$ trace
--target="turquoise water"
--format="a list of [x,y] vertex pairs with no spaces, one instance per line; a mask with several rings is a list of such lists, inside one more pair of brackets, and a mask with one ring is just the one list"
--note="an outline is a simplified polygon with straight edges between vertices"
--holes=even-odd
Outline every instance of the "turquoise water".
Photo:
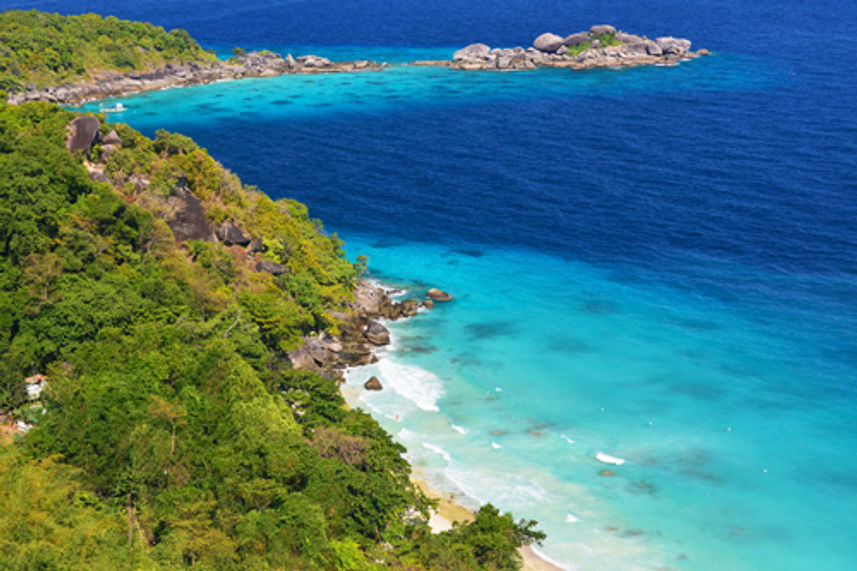
[[[792,330],[793,317],[775,307],[735,306],[664,287],[624,281],[616,272],[526,251],[500,250],[481,255],[425,245],[378,247],[351,237],[350,251],[368,253],[373,267],[389,268],[407,291],[422,292],[428,284],[443,286],[456,298],[406,323],[393,323],[394,347],[379,364],[351,370],[347,382],[356,389],[372,374],[387,388],[382,393],[349,393],[353,402],[366,408],[408,447],[410,460],[435,485],[477,503],[491,501],[520,515],[537,518],[550,537],[544,549],[551,558],[585,569],[816,569],[819,551],[826,553],[828,568],[848,568],[853,554],[836,546],[848,546],[857,522],[854,512],[853,429],[836,424],[850,414],[851,403],[788,382],[795,377],[832,384],[852,370],[819,357],[812,333]],[[596,460],[598,452],[626,461],[620,467]],[[614,476],[598,474],[608,468]]]
[[[489,501],[519,517],[537,519],[549,536],[542,551],[567,566],[585,569],[850,569],[857,558],[857,460],[855,456],[855,309],[852,226],[849,125],[806,113],[805,80],[792,74],[792,67],[757,57],[724,53],[675,67],[575,73],[559,70],[512,74],[457,73],[442,69],[399,67],[380,73],[280,77],[161,91],[122,99],[130,111],[113,117],[149,133],[161,127],[190,134],[228,167],[272,195],[298,198],[346,240],[348,255],[369,254],[371,277],[419,296],[431,285],[451,291],[456,299],[405,323],[390,324],[395,343],[379,364],[349,371],[346,393],[407,446],[414,466],[434,485],[472,506]],[[363,57],[400,61],[435,51],[372,48]],[[358,387],[374,373],[386,390],[365,395]]]

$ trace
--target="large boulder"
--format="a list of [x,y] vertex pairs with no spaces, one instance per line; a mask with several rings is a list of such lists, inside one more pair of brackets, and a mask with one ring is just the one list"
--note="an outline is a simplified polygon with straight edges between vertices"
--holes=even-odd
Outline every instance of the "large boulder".
[[625,44],[639,44],[644,42],[643,38],[637,35],[625,33],[625,32],[620,31],[615,34],[615,39],[624,43]]
[[590,34],[586,32],[580,32],[567,36],[563,41],[564,46],[575,46],[583,44],[590,41]]
[[256,268],[256,272],[266,272],[276,276],[281,275],[288,271],[288,267],[282,264],[267,260],[262,260],[257,263]]
[[364,388],[368,390],[377,391],[381,391],[383,388],[379,380],[376,376],[372,376],[371,378],[367,380],[364,384]]
[[121,139],[115,129],[112,129],[107,135],[103,137],[101,141],[102,145],[117,145],[121,147],[122,143]]
[[425,296],[434,301],[448,301],[452,299],[452,295],[448,293],[437,288],[430,288]]
[[652,41],[650,41],[645,44],[648,55],[653,56],[659,56],[663,55],[663,51],[661,47],[656,43]]
[[180,242],[191,239],[215,242],[215,236],[205,212],[200,199],[187,190],[179,188],[173,191],[167,202],[169,212],[166,218],[167,223],[173,232],[176,241]]
[[227,245],[231,245],[236,244],[242,246],[246,246],[250,244],[252,240],[251,235],[232,222],[224,222],[218,230],[217,233],[218,238]]
[[548,53],[553,53],[562,46],[564,42],[564,38],[552,33],[544,33],[536,38],[533,44],[533,47],[540,51]]
[[98,137],[101,124],[97,117],[88,115],[75,118],[69,125],[67,133],[66,144],[68,150],[71,154],[82,150],[88,157],[93,145],[98,141]]
[[487,59],[491,49],[488,45],[481,43],[474,43],[463,48],[455,52],[453,56],[454,61],[462,61],[483,60]]
[[664,54],[671,55],[684,55],[690,50],[691,44],[690,40],[671,37],[662,37],[656,38],[655,42],[661,49]]
[[593,25],[590,30],[593,35],[597,36],[601,35],[616,34],[616,28],[610,25]]
[[367,326],[364,332],[364,335],[369,342],[375,345],[386,345],[390,343],[390,334],[386,327],[377,321],[370,321]]

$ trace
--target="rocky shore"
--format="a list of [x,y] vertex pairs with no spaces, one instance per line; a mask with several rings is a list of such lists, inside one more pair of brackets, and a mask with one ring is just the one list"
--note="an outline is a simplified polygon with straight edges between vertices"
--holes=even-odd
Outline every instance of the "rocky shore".
[[104,72],[95,75],[93,80],[70,83],[38,89],[34,87],[27,91],[10,94],[6,101],[11,104],[19,104],[31,101],[46,101],[55,103],[77,105],[93,100],[167,88],[246,78],[277,76],[287,74],[309,74],[372,71],[382,71],[388,64],[364,60],[338,62],[314,55],[300,56],[296,58],[289,54],[284,57],[275,53],[264,51],[247,53],[226,61],[218,61],[212,64],[193,62],[178,64],[167,64],[151,71],[126,73]]
[[455,70],[497,70],[501,71],[532,70],[539,68],[569,68],[575,70],[609,67],[628,67],[644,65],[675,65],[680,61],[708,54],[707,49],[691,52],[691,42],[685,38],[661,37],[651,40],[646,37],[623,32],[610,25],[595,25],[588,31],[574,33],[564,37],[553,33],[545,33],[537,37],[530,48],[494,48],[482,43],[472,44],[454,53],[452,61],[420,61],[413,64],[448,67]]
[[[378,320],[396,320],[415,316],[421,307],[431,309],[436,301],[449,301],[453,296],[435,288],[430,289],[424,301],[415,298],[395,302],[383,288],[366,279],[359,279],[354,292],[355,298],[347,312],[337,316],[342,320],[341,333],[335,336],[326,332],[305,338],[303,346],[287,354],[293,366],[298,369],[314,371],[330,378],[342,380],[342,372],[345,367],[365,365],[376,362],[377,358],[372,352],[373,348],[390,344],[389,330]],[[367,390],[383,390],[376,378],[374,382],[367,382]]]

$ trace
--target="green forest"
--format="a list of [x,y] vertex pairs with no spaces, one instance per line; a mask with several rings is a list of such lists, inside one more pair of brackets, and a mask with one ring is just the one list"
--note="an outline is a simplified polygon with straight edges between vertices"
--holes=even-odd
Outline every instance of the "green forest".
[[[522,563],[516,547],[543,539],[533,521],[516,520],[487,504],[472,523],[433,535],[426,523],[430,501],[412,484],[403,449],[367,413],[347,408],[334,381],[292,367],[284,352],[299,345],[302,335],[317,331],[338,332],[362,266],[346,261],[340,240],[309,217],[305,206],[289,199],[276,201],[244,185],[187,137],[161,131],[151,140],[123,124],[98,123],[100,143],[72,154],[66,147],[67,128],[77,115],[45,102],[13,106],[0,102],[0,416],[32,425],[28,432],[0,439],[0,569],[438,569],[518,569]],[[251,236],[256,249],[218,241],[177,238],[169,224],[178,197],[191,195],[201,206],[212,229],[230,222]],[[275,273],[258,271],[260,258],[285,270]],[[44,379],[41,394],[27,393],[34,380]]]
[[9,92],[21,91],[33,86],[39,88],[82,79],[92,79],[94,74],[103,71],[131,72],[155,68],[167,63],[194,61],[213,61],[216,56],[204,50],[182,29],[167,31],[151,24],[121,20],[112,16],[104,18],[96,14],[65,16],[37,11],[10,10],[0,13],[0,89]]

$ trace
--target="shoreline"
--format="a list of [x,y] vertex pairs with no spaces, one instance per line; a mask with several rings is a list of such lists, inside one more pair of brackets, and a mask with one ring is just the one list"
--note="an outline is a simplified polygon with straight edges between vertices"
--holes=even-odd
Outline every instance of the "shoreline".
[[[434,533],[438,533],[452,528],[454,522],[468,522],[473,521],[474,515],[472,511],[464,507],[455,500],[453,495],[445,494],[431,487],[424,479],[425,475],[412,468],[411,481],[418,486],[425,495],[431,499],[439,500],[437,510],[431,510],[431,516],[428,523]],[[523,559],[522,571],[565,571],[565,568],[561,567],[538,552],[530,544],[517,548]]]
[[[469,522],[474,520],[474,512],[461,504],[453,493],[446,493],[430,486],[427,476],[412,466],[410,479],[428,498],[438,500],[437,509],[431,509],[428,523],[433,533],[439,533],[452,528],[454,522]],[[394,307],[401,303],[391,298],[389,294],[404,293],[375,280],[362,278],[357,289],[363,293],[358,295],[356,311],[358,321],[374,318],[389,311],[379,311],[379,307]],[[523,544],[518,550],[522,558],[524,571],[565,571],[565,568],[537,551],[535,547]],[[353,367],[364,366],[376,361],[364,358],[359,362],[350,364],[338,370],[340,382],[339,390],[349,407],[354,408],[358,405],[360,395],[368,389],[349,385],[345,382],[345,372]],[[370,353],[375,359],[384,358],[377,355],[387,344],[373,346]],[[418,313],[400,315],[408,320]],[[428,306],[428,310],[437,311]]]
[[[483,71],[496,72],[529,71],[541,69],[564,69],[575,71],[610,68],[617,69],[645,66],[672,66],[710,53],[706,50],[690,51],[690,40],[668,36],[651,40],[646,37],[625,33],[607,25],[600,25],[564,38],[547,32],[536,38],[531,47],[495,48],[479,43],[471,44],[455,52],[449,60],[420,60],[396,65],[400,67],[435,67],[458,71]],[[106,71],[92,72],[93,79],[66,83],[7,94],[6,102],[13,105],[34,101],[44,101],[66,105],[78,105],[114,97],[121,97],[145,92],[251,78],[263,78],[296,75],[383,71],[392,65],[368,60],[334,61],[314,55],[293,56],[262,50],[211,63],[194,61],[166,64],[154,69],[126,72]]]

